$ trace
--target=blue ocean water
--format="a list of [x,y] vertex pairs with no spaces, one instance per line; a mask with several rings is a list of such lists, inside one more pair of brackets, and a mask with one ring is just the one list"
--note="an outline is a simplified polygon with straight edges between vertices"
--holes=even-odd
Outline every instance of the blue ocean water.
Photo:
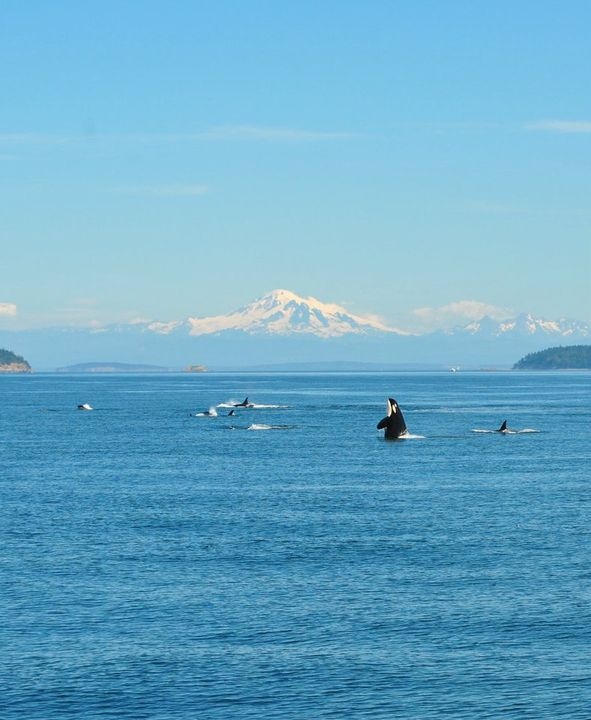
[[[356,718],[591,718],[590,373],[459,373],[453,374],[342,374],[78,376],[42,375],[0,378],[0,644],[0,717],[4,720],[132,719],[185,720]],[[386,443],[374,427],[385,413],[388,395],[397,398],[414,439]],[[228,407],[217,407],[218,417],[194,417],[194,413],[247,396],[258,406],[227,417]],[[539,431],[512,435],[471,431],[497,428],[505,418],[511,427]],[[93,413],[75,410],[83,401],[94,406]]]

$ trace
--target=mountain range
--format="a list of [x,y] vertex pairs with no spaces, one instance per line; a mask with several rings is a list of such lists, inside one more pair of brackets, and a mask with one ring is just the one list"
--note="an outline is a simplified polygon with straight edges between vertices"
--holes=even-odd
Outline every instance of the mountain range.
[[0,345],[24,354],[35,369],[52,369],[64,365],[99,361],[153,364],[179,368],[191,363],[202,363],[213,369],[289,366],[316,364],[362,363],[369,368],[473,366],[509,367],[524,354],[558,344],[570,345],[588,341],[591,331],[586,323],[568,319],[552,320],[536,318],[526,313],[500,321],[485,316],[474,322],[448,330],[419,334],[388,326],[376,316],[354,314],[335,303],[324,303],[312,297],[304,298],[288,290],[281,289],[270,292],[229,314],[207,317],[193,317],[172,321],[138,321],[95,328],[54,328],[0,333]]
[[279,289],[270,292],[240,308],[228,314],[208,317],[190,317],[181,321],[163,322],[153,321],[147,322],[135,321],[135,325],[141,326],[147,331],[167,335],[177,332],[188,332],[191,336],[216,335],[227,332],[239,331],[249,334],[261,334],[282,336],[293,335],[310,335],[322,338],[334,338],[346,335],[363,335],[373,333],[394,333],[407,336],[411,333],[386,326],[377,316],[365,315],[357,315],[334,303],[324,303],[312,297],[304,298],[288,290]]

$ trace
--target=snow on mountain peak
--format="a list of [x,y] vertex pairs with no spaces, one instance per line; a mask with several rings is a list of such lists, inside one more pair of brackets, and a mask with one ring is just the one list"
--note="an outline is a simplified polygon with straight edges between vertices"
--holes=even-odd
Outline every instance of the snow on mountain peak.
[[572,335],[584,337],[591,335],[591,330],[588,325],[574,320],[562,319],[554,321],[536,318],[529,313],[523,313],[514,318],[498,322],[487,316],[458,329],[451,333],[460,332],[475,335],[485,335],[495,337],[501,337],[510,334],[515,334],[529,336],[540,335],[557,336],[567,338]]
[[[136,321],[132,324],[143,332],[148,332],[160,335],[175,335],[187,333],[193,336],[210,335],[233,331],[239,331],[249,334],[284,336],[293,335],[335,338],[350,335],[362,336],[377,333],[404,336],[416,334],[386,325],[379,317],[367,314],[358,315],[335,303],[324,303],[313,297],[302,297],[287,289],[275,289],[229,314],[205,317],[190,317],[182,321],[163,322],[155,321]],[[501,319],[485,315],[475,319],[466,325],[438,331],[448,336],[460,335],[489,340],[496,338],[541,340],[545,338],[556,340],[564,339],[570,341],[591,337],[591,329],[589,325],[579,321],[566,319],[550,320],[537,318],[529,313],[523,313],[514,317]]]
[[200,318],[192,317],[188,319],[191,335],[201,335],[233,330],[239,330],[249,333],[266,333],[279,335],[296,334],[310,334],[325,338],[341,336],[347,334],[365,334],[372,331],[402,333],[385,325],[376,317],[365,315],[356,315],[336,304],[324,303],[312,297],[304,298],[286,289],[277,289],[227,315]]
[[166,335],[171,333],[178,328],[182,326],[182,321],[172,321],[168,322],[152,321],[147,324],[147,328],[151,331],[159,334]]

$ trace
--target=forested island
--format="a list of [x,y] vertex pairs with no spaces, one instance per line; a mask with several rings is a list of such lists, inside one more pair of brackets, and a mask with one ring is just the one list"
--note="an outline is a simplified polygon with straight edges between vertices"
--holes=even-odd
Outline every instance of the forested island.
[[513,369],[522,370],[542,370],[565,369],[591,369],[591,345],[578,345],[574,346],[559,346],[528,354],[515,364]]
[[29,364],[23,357],[5,349],[0,349],[0,373],[31,373],[31,368]]

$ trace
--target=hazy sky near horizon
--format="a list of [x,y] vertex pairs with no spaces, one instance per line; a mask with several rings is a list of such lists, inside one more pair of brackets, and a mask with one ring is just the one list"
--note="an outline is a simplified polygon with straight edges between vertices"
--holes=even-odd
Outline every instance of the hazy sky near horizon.
[[467,300],[509,312],[529,311],[548,318],[571,317],[591,322],[591,94],[590,3],[586,0],[496,0],[238,1],[24,2],[5,0],[0,8],[0,237],[1,245],[0,328],[121,321],[137,317],[165,320],[225,313],[279,286],[380,316],[398,327],[470,315]]

